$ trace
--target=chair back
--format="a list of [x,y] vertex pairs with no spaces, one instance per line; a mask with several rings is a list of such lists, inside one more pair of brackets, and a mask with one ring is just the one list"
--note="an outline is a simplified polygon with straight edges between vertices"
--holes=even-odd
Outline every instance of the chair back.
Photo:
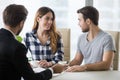
[[65,61],[69,61],[70,59],[70,29],[68,28],[57,28],[57,32],[58,30],[61,34],[63,40],[64,52],[64,59]]
[[108,31],[106,32],[110,33],[114,41],[114,44],[116,48],[116,52],[114,56],[113,65],[113,70],[118,70],[119,62],[119,37],[120,39],[119,35],[120,37],[119,32],[115,31]]

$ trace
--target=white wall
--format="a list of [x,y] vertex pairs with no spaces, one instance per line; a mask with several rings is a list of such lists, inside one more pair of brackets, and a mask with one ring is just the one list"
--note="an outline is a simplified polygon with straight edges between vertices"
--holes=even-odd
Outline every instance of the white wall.
[[71,30],[71,59],[70,57],[71,61],[74,57],[76,53],[77,44],[78,36],[82,33],[81,30],[80,26],[78,26],[78,19],[77,10],[82,7],[85,6],[85,0],[76,0],[78,1],[73,0],[69,0],[69,9],[68,7],[69,11],[69,18],[68,16],[69,21],[68,22],[68,26]]

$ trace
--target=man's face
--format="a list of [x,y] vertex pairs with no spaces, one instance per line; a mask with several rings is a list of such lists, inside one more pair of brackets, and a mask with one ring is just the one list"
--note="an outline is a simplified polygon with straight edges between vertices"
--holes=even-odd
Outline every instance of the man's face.
[[78,18],[79,22],[78,24],[81,28],[83,33],[84,32],[88,32],[89,31],[89,27],[86,21],[85,19],[84,21],[83,14],[79,13],[78,14]]

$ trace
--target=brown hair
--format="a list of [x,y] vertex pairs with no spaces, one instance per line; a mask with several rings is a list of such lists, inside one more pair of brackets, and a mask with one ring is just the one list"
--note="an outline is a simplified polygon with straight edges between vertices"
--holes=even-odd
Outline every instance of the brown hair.
[[42,18],[40,17],[42,17],[49,12],[51,12],[53,16],[53,24],[52,24],[50,29],[48,33],[49,33],[50,37],[50,45],[52,49],[52,52],[55,53],[57,49],[57,42],[60,37],[56,31],[55,17],[55,15],[52,9],[51,9],[47,7],[43,7],[39,8],[35,16],[33,28],[32,30],[37,30],[38,28],[37,16],[38,17]]
[[84,20],[88,19],[88,17],[91,21],[92,19],[92,22],[96,25],[98,25],[99,13],[97,9],[91,6],[86,6],[82,8],[78,10],[77,9],[77,13],[82,13],[83,15]]
[[21,21],[25,20],[28,13],[27,9],[22,5],[10,4],[12,5],[7,6],[3,12],[3,18],[4,24],[5,24],[11,27],[16,27]]

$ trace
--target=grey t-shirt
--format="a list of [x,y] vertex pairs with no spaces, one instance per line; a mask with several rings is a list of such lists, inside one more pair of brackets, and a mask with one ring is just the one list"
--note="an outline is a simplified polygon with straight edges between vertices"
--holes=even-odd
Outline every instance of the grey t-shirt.
[[112,36],[105,32],[101,30],[100,31],[96,37],[90,42],[87,40],[87,34],[89,33],[82,34],[79,38],[77,46],[77,51],[81,53],[83,55],[84,59],[84,63],[86,64],[93,63],[97,62],[102,61],[103,54],[105,51],[109,51],[110,50],[115,51],[115,48],[114,43],[112,37]]

